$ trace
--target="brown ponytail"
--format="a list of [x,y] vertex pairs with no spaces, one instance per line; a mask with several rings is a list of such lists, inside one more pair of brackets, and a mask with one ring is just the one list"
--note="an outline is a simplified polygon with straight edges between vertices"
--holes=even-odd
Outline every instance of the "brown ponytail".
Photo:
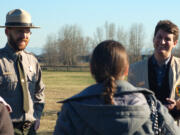
[[114,104],[114,99],[113,101],[114,94],[116,91],[116,87],[117,87],[115,82],[115,78],[112,76],[108,78],[104,81],[104,87],[105,87],[103,95],[104,95],[105,104]]
[[95,79],[97,83],[102,83],[104,86],[104,93],[102,94],[104,98],[106,104],[114,104],[114,102],[113,98],[116,91],[116,86],[117,88],[115,81],[116,80],[120,79],[124,74],[127,68],[128,64],[128,59],[126,51],[124,47],[119,42],[112,40],[107,40],[103,42],[102,42],[99,44],[97,46],[94,50],[92,56],[90,64],[91,73],[92,75]]

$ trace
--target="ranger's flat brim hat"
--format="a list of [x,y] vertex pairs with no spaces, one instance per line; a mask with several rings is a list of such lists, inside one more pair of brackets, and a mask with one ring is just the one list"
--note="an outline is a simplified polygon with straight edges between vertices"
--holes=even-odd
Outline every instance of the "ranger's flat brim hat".
[[36,28],[41,28],[38,26],[34,26],[31,21],[31,15],[29,13],[22,9],[15,9],[10,11],[9,11],[6,16],[6,21],[5,26],[0,26],[0,28],[13,27],[21,27]]

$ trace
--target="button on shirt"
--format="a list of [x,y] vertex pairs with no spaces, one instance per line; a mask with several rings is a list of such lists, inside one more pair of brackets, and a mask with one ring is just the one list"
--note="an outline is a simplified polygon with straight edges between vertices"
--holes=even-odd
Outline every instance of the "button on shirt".
[[161,87],[163,80],[163,79],[168,68],[168,64],[170,60],[171,57],[170,57],[166,60],[164,62],[161,66],[159,66],[154,56],[152,58],[152,63],[154,71],[155,71],[157,84],[160,88]]

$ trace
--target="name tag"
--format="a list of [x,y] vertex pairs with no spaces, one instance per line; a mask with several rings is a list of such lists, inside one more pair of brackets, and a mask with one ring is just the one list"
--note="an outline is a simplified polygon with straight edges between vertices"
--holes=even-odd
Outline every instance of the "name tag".
[[3,75],[11,75],[13,73],[9,72],[3,72]]

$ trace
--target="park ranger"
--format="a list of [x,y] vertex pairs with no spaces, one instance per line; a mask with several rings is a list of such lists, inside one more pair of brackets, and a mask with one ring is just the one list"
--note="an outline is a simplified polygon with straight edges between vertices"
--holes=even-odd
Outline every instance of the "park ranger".
[[11,118],[13,123],[15,135],[21,135],[19,134],[28,135],[32,135],[36,134],[36,130],[40,127],[40,119],[44,106],[44,85],[42,81],[41,70],[37,60],[32,54],[25,51],[25,49],[28,44],[30,37],[31,33],[30,28],[40,28],[35,26],[31,22],[31,17],[29,13],[22,9],[14,9],[7,13],[5,26],[0,26],[0,28],[5,28],[5,33],[7,37],[7,43],[4,48],[0,49],[0,94],[11,107],[12,109]]

